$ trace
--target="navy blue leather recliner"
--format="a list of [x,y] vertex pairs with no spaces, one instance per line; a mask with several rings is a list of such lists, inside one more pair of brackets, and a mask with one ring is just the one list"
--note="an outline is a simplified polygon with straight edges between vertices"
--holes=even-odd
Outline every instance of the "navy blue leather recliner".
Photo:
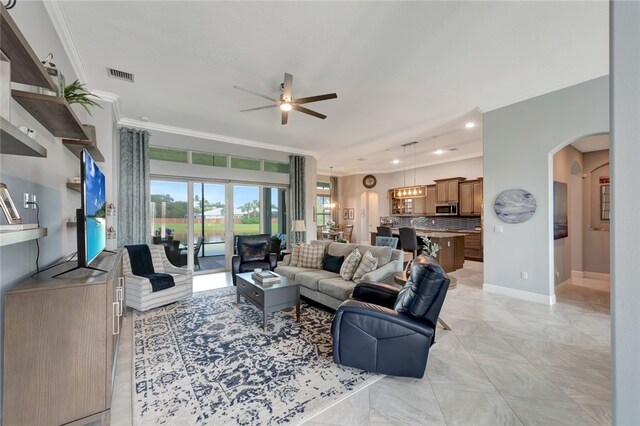
[[352,298],[342,303],[337,310],[332,324],[333,344],[333,356],[336,363],[368,371],[397,376],[422,378],[425,371],[429,348],[433,344],[437,319],[443,304],[450,280],[445,272],[432,257],[421,255],[414,260],[406,285],[400,290],[386,284],[374,283],[359,283],[353,291]]
[[237,285],[236,277],[237,273],[250,272],[257,268],[265,270],[274,270],[277,264],[277,255],[271,252],[271,234],[260,234],[258,235],[244,235],[236,236],[236,246],[237,254],[232,257],[232,276],[233,286]]

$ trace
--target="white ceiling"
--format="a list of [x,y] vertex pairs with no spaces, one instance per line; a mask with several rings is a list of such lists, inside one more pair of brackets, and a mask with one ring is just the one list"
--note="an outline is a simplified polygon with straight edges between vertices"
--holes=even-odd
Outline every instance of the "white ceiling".
[[[402,143],[419,140],[412,163],[427,164],[482,155],[482,112],[608,74],[608,2],[216,2],[68,1],[60,4],[90,88],[119,94],[123,117],[134,120],[147,116],[150,122],[272,145],[284,151],[317,153],[319,169],[340,174],[401,170],[404,165],[390,163],[395,158],[402,160]],[[286,126],[281,126],[278,109],[239,113],[243,109],[266,105],[268,101],[232,88],[236,84],[277,98],[284,72],[293,74],[293,96],[299,97],[336,92],[338,99],[305,105],[328,116],[325,121],[293,111]],[[106,66],[136,74],[134,84],[107,78]],[[437,148],[459,148],[440,156],[432,154]],[[481,125],[465,131],[464,122],[471,120]]]
[[610,134],[604,134],[602,135],[595,135],[586,137],[578,140],[572,143],[571,145],[583,153],[608,149],[610,148]]

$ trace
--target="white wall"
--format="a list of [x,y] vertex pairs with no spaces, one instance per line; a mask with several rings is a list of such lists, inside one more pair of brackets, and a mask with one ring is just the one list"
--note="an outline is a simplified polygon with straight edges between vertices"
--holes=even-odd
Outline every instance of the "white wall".
[[[379,216],[389,216],[389,208],[388,189],[405,186],[405,175],[404,171],[389,173],[377,173],[371,172],[377,179],[377,186],[368,191],[362,184],[363,174],[344,176],[339,179],[339,198],[340,208],[355,208],[355,220],[343,220],[340,214],[340,224],[354,224],[354,241],[364,241],[369,242],[369,235],[362,235],[361,212],[364,207],[361,201],[361,194],[367,191],[377,193],[379,202],[378,209]],[[434,180],[460,176],[472,179],[483,176],[483,161],[481,156],[477,158],[469,159],[436,165],[416,168],[415,181],[417,185],[429,185],[434,184]],[[406,185],[413,185],[414,180],[413,169],[406,170]]]
[[640,405],[637,400],[640,393],[640,363],[637,356],[640,352],[640,308],[640,292],[637,287],[640,274],[640,263],[638,259],[638,243],[640,239],[640,228],[638,224],[638,213],[640,209],[639,185],[640,179],[640,169],[637,162],[640,157],[640,144],[637,139],[640,134],[640,80],[640,51],[637,44],[640,39],[640,2],[612,1],[611,11],[612,123],[612,146],[611,150],[613,201],[612,216],[612,346],[613,350],[612,393],[613,425],[640,425]]
[[[553,284],[552,204],[550,200],[553,180],[552,157],[556,150],[581,137],[609,132],[609,77],[602,77],[489,112],[484,114],[484,228],[484,269],[485,289],[527,298],[546,303],[555,303]],[[537,210],[534,216],[526,222],[518,224],[508,224],[499,220],[492,207],[494,200],[501,191],[514,188],[521,188],[529,191],[537,199]],[[495,225],[503,227],[504,233],[493,232]],[[528,272],[528,280],[521,279],[521,272]]]

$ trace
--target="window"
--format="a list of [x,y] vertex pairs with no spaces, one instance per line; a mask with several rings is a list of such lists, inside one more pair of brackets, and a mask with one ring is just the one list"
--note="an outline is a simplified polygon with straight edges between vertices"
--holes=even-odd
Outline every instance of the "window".
[[261,161],[257,159],[243,158],[235,157],[231,157],[231,163],[230,167],[240,169],[254,170],[261,171]]
[[184,163],[188,163],[188,158],[187,151],[183,150],[178,150],[165,148],[153,147],[149,147],[149,158],[155,160],[168,161]]
[[197,152],[192,152],[192,164],[206,165],[210,166],[221,167],[227,167],[227,156],[223,155],[207,153]]
[[316,212],[317,226],[325,225],[331,219],[330,196],[326,195],[317,195]]
[[287,163],[282,163],[267,161],[265,159],[264,164],[264,171],[280,173],[287,174],[289,173],[289,164]]

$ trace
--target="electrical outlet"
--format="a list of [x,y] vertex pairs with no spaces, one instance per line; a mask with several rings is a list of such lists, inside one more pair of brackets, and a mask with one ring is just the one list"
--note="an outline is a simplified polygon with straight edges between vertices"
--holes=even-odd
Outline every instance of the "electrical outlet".
[[497,225],[495,226],[494,227],[494,232],[499,233],[503,233],[503,226]]
[[32,196],[32,202],[35,204],[31,204],[32,209],[36,209],[36,207],[35,203],[37,202],[36,196],[34,193]]
[[435,220],[431,220],[431,223],[432,225],[435,224]]
[[559,270],[556,269],[555,273],[555,277],[559,277],[560,275],[560,274]]
[[522,273],[521,271],[521,279],[526,280],[528,280],[528,273],[523,271]]
[[27,203],[30,201],[30,195],[28,193],[24,193],[23,199],[24,201],[24,206],[23,204],[24,209],[27,209],[31,206]]

